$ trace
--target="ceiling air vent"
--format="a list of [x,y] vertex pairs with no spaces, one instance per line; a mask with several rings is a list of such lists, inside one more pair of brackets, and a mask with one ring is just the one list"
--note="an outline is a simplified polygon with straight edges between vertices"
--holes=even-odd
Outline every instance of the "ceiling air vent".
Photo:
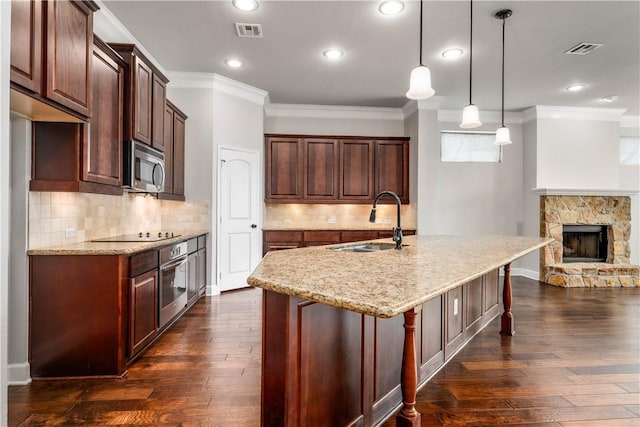
[[239,37],[262,38],[263,37],[262,28],[260,24],[235,23],[236,32]]
[[582,42],[568,50],[564,53],[566,54],[585,55],[602,46],[602,44],[596,43]]

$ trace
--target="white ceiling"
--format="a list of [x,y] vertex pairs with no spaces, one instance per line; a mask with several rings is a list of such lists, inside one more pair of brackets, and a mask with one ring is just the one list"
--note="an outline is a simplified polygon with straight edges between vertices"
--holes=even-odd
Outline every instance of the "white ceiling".
[[[241,12],[232,6],[231,1],[103,1],[105,5],[167,71],[216,73],[267,91],[272,103],[397,107],[404,106],[410,70],[418,63],[419,22],[419,1],[408,1],[401,15],[386,17],[378,14],[378,1],[261,1],[255,12]],[[534,105],[545,105],[626,109],[625,115],[640,115],[640,1],[474,1],[473,78],[473,101],[482,110],[500,110],[501,21],[493,17],[496,11],[506,8],[513,9],[513,16],[506,21],[506,63],[505,110],[520,111]],[[460,110],[468,103],[469,54],[469,1],[424,1],[423,62],[431,69],[433,87],[443,109]],[[262,24],[264,39],[237,38],[234,25],[238,23]],[[563,54],[566,50],[581,42],[603,43],[602,47],[585,56]],[[344,59],[329,63],[322,56],[322,50],[336,45],[345,51]],[[466,53],[458,60],[445,60],[440,53],[448,47],[462,47]],[[246,66],[231,70],[223,62],[230,57],[242,58]],[[567,92],[564,88],[575,82],[586,83],[588,88],[578,93]],[[599,98],[617,94],[617,101],[605,104]]]

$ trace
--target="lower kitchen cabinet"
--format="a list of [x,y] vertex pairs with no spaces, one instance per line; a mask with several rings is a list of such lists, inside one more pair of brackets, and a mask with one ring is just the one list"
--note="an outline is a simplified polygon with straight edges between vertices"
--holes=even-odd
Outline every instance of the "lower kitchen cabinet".
[[[29,282],[30,317],[29,326],[29,358],[32,378],[89,377],[123,377],[127,372],[127,365],[142,354],[163,332],[159,327],[159,247],[128,255],[29,255]],[[189,304],[195,303],[205,286],[206,258],[205,254],[206,235],[200,235],[202,239],[194,238],[194,242],[202,242],[202,249],[196,244],[193,255],[198,257],[194,270],[194,295]]]
[[[362,230],[312,230],[290,231],[280,231],[271,230],[263,232],[263,256],[268,252],[276,250],[281,250],[312,246],[316,246],[378,239],[392,237],[392,231]],[[403,234],[406,236],[415,234],[415,230],[403,230]]]
[[198,250],[196,253],[196,282],[199,295],[202,295],[206,293],[206,267],[207,263],[206,240],[206,235],[204,236],[198,236]]

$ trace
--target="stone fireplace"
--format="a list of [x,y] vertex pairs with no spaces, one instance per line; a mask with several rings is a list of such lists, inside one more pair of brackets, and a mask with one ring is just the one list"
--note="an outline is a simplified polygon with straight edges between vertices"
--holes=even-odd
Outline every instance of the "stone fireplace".
[[631,219],[631,201],[629,196],[542,195],[540,201],[540,236],[551,237],[556,240],[541,251],[540,270],[541,280],[553,285],[567,287],[601,287],[640,286],[640,266],[629,265],[630,253]]

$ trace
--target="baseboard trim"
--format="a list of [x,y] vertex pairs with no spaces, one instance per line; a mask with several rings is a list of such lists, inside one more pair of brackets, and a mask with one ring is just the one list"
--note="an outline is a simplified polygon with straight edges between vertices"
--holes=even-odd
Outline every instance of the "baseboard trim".
[[8,385],[26,385],[31,383],[30,370],[30,366],[28,362],[9,364],[7,368],[8,380]]
[[[528,269],[524,268],[512,268],[511,271],[511,276],[516,276],[528,278],[533,280],[540,281],[540,276],[538,271]],[[500,276],[504,276],[504,271],[501,267],[500,272]]]

